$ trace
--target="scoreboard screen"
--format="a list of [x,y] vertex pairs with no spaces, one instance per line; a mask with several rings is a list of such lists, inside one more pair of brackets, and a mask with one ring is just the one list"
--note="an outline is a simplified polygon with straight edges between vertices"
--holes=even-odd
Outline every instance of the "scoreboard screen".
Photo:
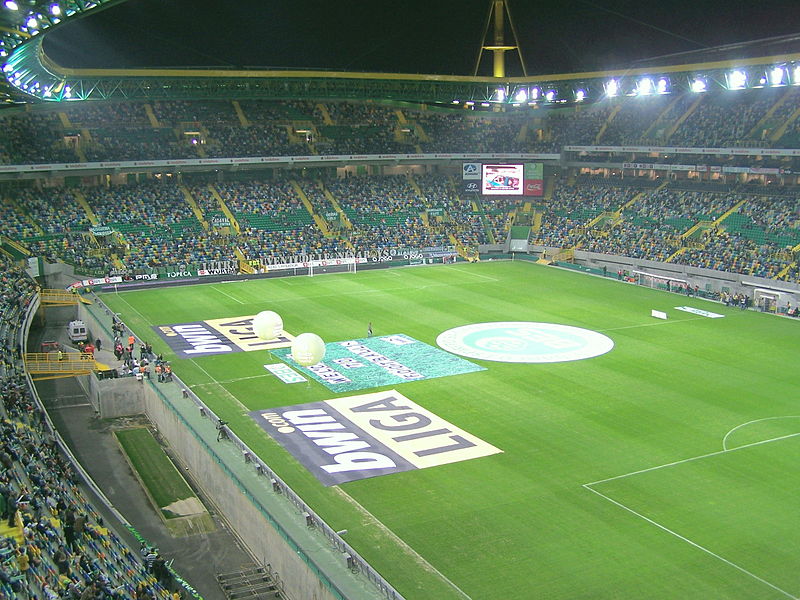
[[481,189],[483,195],[523,195],[524,168],[522,164],[482,164]]

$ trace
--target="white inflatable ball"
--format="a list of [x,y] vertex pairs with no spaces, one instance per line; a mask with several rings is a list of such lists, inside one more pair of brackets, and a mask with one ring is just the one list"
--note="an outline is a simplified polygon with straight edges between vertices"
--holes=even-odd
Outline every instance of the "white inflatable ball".
[[291,353],[293,360],[302,366],[311,366],[317,364],[324,358],[326,349],[324,341],[316,334],[312,333],[304,333],[297,336],[293,341],[291,347]]
[[283,321],[279,314],[272,311],[262,311],[255,316],[253,320],[253,330],[256,336],[263,340],[271,340],[279,337],[283,329]]

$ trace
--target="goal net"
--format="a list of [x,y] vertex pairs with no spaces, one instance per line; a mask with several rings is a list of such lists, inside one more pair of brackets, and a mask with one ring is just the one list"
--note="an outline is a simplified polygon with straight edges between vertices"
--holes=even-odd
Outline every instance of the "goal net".
[[635,277],[638,284],[643,286],[667,291],[678,292],[686,292],[689,282],[683,279],[666,276],[658,275],[641,271],[632,271],[633,276]]

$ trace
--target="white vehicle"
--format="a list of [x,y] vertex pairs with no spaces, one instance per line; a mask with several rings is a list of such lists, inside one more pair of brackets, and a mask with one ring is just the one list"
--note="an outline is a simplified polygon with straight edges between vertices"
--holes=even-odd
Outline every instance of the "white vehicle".
[[88,338],[88,331],[85,322],[81,320],[75,320],[68,323],[68,336],[71,342],[74,343],[81,341],[86,341]]

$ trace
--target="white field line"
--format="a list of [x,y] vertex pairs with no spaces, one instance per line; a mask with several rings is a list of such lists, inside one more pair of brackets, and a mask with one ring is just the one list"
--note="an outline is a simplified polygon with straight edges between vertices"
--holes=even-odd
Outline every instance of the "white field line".
[[668,528],[625,505],[613,499],[590,487],[591,484],[583,484],[584,488],[651,524],[715,558],[791,599],[798,600],[798,597],[780,588],[755,574],[682,535],[673,530]]
[[651,467],[616,476],[603,479],[584,484],[584,486],[592,486],[611,481],[672,466],[703,459],[718,455],[734,452],[744,449],[782,440],[795,437],[800,436],[800,432],[798,432],[755,442],[730,449],[717,451],[664,464]]
[[[218,385],[222,385],[242,381],[255,379],[269,377],[275,377],[270,373],[264,373],[266,374],[237,378],[228,380],[220,381],[214,381],[214,383]],[[200,387],[204,385],[211,385],[210,383],[208,384],[196,384],[189,387]]]
[[467,600],[472,600],[472,598],[451,580],[419,554],[387,526],[379,520],[362,505],[339,486],[335,486],[331,488],[337,491],[346,498],[346,500],[352,504],[368,519],[389,536],[421,565],[427,570],[436,574],[458,592]]
[[219,289],[215,286],[211,286],[211,288],[218,292],[239,303],[240,304],[246,304],[243,301],[231,295],[220,289]]
[[[249,409],[240,402],[237,397],[228,390],[222,385],[202,367],[193,359],[188,359],[208,377],[212,380],[213,384],[215,384],[241,408],[245,412],[249,412]],[[212,384],[210,382],[204,385]]]
[[134,312],[148,325],[151,325],[148,319],[147,319],[134,307],[121,295],[117,292],[117,297],[122,301]]
[[598,332],[603,332],[621,330],[635,328],[648,327],[678,323],[684,323],[690,321],[705,319],[707,317],[691,317],[691,318],[668,320],[661,320],[653,322],[641,324],[602,329],[597,329]]
[[727,441],[728,437],[736,431],[746,426],[760,422],[772,420],[791,419],[800,418],[800,415],[790,415],[786,416],[776,416],[763,418],[750,421],[739,425],[733,428],[725,434],[722,444],[724,452],[728,450],[727,445]]
[[487,280],[491,281],[496,282],[500,281],[500,279],[492,277],[477,273],[474,273],[470,271],[461,269],[457,267],[446,265],[448,266],[438,267],[445,269],[459,272],[460,273],[468,274],[477,277]]

